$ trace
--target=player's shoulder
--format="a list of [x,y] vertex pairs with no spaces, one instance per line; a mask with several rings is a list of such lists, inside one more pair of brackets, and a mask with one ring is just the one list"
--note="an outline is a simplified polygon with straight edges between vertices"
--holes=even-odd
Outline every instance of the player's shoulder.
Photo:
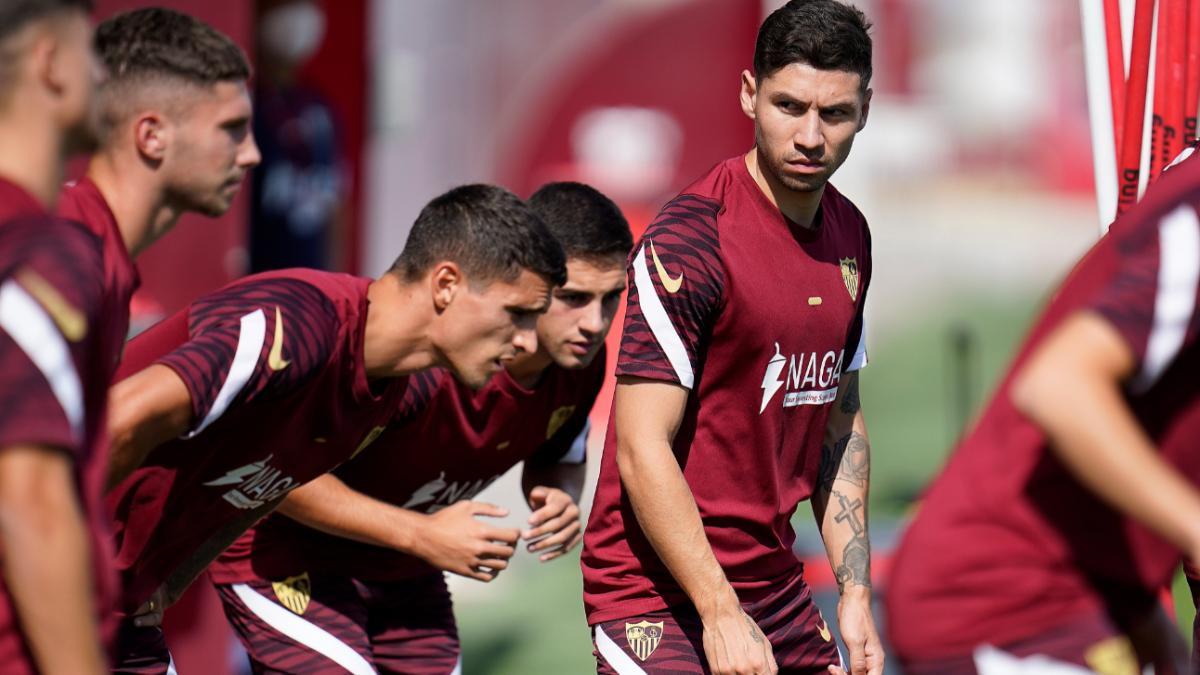
[[194,303],[193,313],[197,307],[228,305],[247,308],[261,307],[269,309],[276,307],[295,315],[316,319],[322,317],[336,318],[338,314],[336,310],[337,305],[347,301],[355,302],[364,299],[370,281],[349,275],[304,269],[290,269],[251,275],[236,281]]
[[858,229],[869,232],[867,219],[858,206],[832,183],[827,183],[822,198],[822,207],[827,217],[836,219],[839,225],[854,229]]
[[102,242],[94,233],[78,224],[59,219],[49,214],[31,214],[11,219],[0,226],[0,273],[8,274],[18,268],[31,265],[46,269],[68,268],[101,282],[102,256]]

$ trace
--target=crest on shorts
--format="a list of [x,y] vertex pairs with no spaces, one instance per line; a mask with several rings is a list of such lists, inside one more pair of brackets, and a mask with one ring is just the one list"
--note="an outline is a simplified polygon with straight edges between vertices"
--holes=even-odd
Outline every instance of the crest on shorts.
[[856,258],[841,258],[839,262],[844,283],[853,301],[857,301],[857,297],[859,288],[859,270]]
[[1089,647],[1085,653],[1084,659],[1089,668],[1100,675],[1135,675],[1140,672],[1137,657],[1129,639],[1123,636],[1115,636],[1100,641]]
[[625,623],[626,638],[631,650],[642,662],[648,659],[656,649],[663,635],[664,622],[653,623],[645,620],[638,623]]
[[561,406],[553,412],[548,423],[546,434],[546,440],[550,439],[568,420],[576,410],[576,406]]
[[306,610],[311,598],[311,583],[308,573],[305,572],[299,575],[286,578],[281,581],[272,582],[272,587],[277,598],[282,605],[297,615],[303,615]]

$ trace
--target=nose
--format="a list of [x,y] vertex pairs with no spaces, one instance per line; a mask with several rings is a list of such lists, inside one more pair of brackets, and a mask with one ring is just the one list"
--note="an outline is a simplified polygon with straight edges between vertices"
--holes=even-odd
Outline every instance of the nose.
[[262,158],[261,153],[256,143],[253,133],[247,133],[240,153],[238,162],[241,167],[248,169],[260,164]]
[[588,335],[595,335],[601,333],[605,327],[605,319],[602,301],[598,300],[589,304],[584,311],[579,324],[580,331]]
[[823,136],[819,114],[816,110],[810,110],[797,121],[797,128],[793,137],[793,142],[797,148],[808,151],[820,150],[823,143]]
[[536,331],[536,327],[520,327],[514,333],[512,341],[513,346],[519,351],[531,354],[535,353],[538,347]]

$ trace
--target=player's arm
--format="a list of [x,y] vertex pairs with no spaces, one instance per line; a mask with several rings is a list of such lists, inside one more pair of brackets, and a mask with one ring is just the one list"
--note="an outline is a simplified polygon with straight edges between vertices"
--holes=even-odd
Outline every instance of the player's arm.
[[109,426],[111,441],[108,482],[109,487],[115,486],[141,464],[151,450],[161,444],[186,433],[191,423],[193,410],[190,393],[182,379],[170,368],[156,363],[116,384],[110,389]]
[[101,673],[106,671],[106,659],[101,647],[93,599],[92,558],[87,526],[78,498],[72,459],[62,451],[38,446],[11,446],[0,450],[0,548],[3,552],[4,579],[11,593],[22,632],[41,673]]
[[1054,330],[1017,374],[1010,394],[1015,407],[1045,432],[1052,450],[1075,477],[1115,508],[1147,526],[1194,559],[1200,559],[1200,493],[1162,458],[1126,403],[1123,387],[1135,373],[1136,355],[1110,322],[1093,311],[1082,311],[1070,317]]
[[870,470],[870,447],[859,395],[859,371],[844,374],[826,425],[817,485],[812,498],[813,512],[822,535],[830,563],[838,583],[840,598],[838,610],[840,631],[850,653],[849,669],[852,674],[882,674],[884,655],[871,612],[870,543],[868,535],[868,501]]
[[501,507],[476,501],[461,501],[430,515],[393,505],[356,491],[332,474],[326,474],[292,491],[278,509],[281,513],[311,528],[333,535],[377,546],[389,548],[418,557],[440,569],[485,582],[491,580],[506,567],[519,537],[519,530],[489,526],[476,517],[506,517],[509,511]]
[[688,389],[674,383],[622,376],[616,387],[614,412],[617,437],[617,463],[621,480],[638,522],[654,550],[696,608],[703,623],[703,647],[713,673],[748,673],[777,672],[770,645],[761,630],[743,610],[735,591],[725,576],[706,537],[697,506],[672,447],[688,401]]

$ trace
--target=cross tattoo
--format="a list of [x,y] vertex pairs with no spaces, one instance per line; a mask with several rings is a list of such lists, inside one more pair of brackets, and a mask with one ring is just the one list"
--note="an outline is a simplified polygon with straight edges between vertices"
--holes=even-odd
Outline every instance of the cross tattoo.
[[856,536],[862,534],[865,530],[864,524],[858,516],[858,512],[862,509],[863,504],[861,499],[857,498],[852,501],[840,492],[835,491],[833,494],[838,498],[841,510],[835,517],[835,522],[848,522],[853,532]]

